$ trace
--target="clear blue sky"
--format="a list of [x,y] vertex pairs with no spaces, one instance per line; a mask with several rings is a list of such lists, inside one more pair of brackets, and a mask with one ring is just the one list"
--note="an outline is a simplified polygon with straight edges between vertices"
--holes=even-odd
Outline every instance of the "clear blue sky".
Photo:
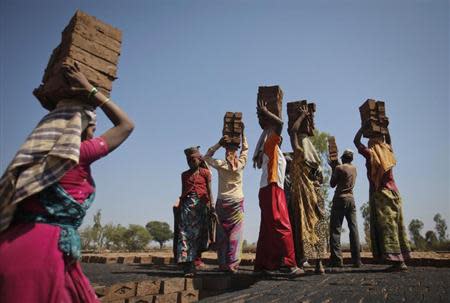
[[[0,10],[1,43],[0,60],[0,169],[4,170],[27,135],[45,113],[31,93],[38,86],[52,50],[60,41],[60,33],[78,8],[123,30],[123,44],[118,73],[119,79],[114,83],[112,97],[136,122],[136,130],[125,144],[106,158],[92,165],[97,187],[97,198],[85,221],[90,224],[94,210],[101,208],[105,222],[144,224],[152,219],[172,222],[172,204],[180,193],[180,173],[187,168],[183,151],[186,146],[201,145],[203,152],[220,139],[224,111],[243,111],[251,152],[260,133],[255,112],[257,86],[279,84],[285,92],[284,102],[303,99],[317,102],[316,124],[319,129],[335,135],[340,151],[353,146],[352,140],[360,124],[358,106],[369,97],[386,101],[391,133],[398,162],[394,174],[403,198],[406,225],[414,217],[424,221],[426,230],[434,226],[432,216],[439,211],[450,224],[449,133],[449,4],[448,0],[303,1],[46,1],[2,0]],[[260,173],[248,165],[245,174],[245,238],[252,242],[257,240],[260,213],[257,196]],[[355,195],[358,207],[368,199],[368,183],[362,156],[355,156],[358,173]],[[111,125],[101,113],[97,130],[99,135]],[[292,150],[286,139],[281,149]],[[358,217],[362,233],[362,219],[358,211]],[[223,158],[223,150],[216,154]],[[217,187],[214,179],[214,193]]]

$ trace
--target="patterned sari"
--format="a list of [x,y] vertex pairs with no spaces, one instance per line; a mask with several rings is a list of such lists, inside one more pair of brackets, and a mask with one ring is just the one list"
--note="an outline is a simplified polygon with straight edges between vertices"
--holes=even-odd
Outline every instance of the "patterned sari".
[[370,227],[372,252],[375,259],[380,260],[387,260],[397,262],[403,261],[409,258],[410,248],[403,222],[402,203],[400,195],[395,191],[384,188],[372,194],[369,201],[370,211]]
[[177,253],[176,255],[178,263],[193,262],[200,254],[202,252],[208,250],[208,208],[204,201],[200,200],[196,193],[190,193],[180,202],[177,249]]
[[243,238],[244,207],[243,206],[244,200],[218,199],[216,203],[216,212],[220,223],[217,229],[217,243],[219,264],[221,269],[230,270],[237,270],[241,257]]
[[294,154],[290,173],[292,181],[291,186],[291,212],[290,216],[293,233],[297,264],[301,264],[307,259],[319,259],[325,257],[326,249],[326,235],[327,229],[324,214],[324,200],[321,195],[319,187],[311,179],[314,169],[306,164],[302,151],[296,151]]

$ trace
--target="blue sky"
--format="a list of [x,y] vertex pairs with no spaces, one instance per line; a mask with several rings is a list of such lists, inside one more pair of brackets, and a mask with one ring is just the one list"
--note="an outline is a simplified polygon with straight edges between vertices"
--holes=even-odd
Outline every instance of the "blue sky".
[[[243,111],[251,152],[260,133],[255,113],[257,86],[279,84],[285,92],[284,103],[301,99],[315,101],[317,105],[316,127],[335,136],[340,150],[353,146],[352,140],[360,124],[358,108],[368,97],[386,101],[393,143],[398,162],[394,174],[403,199],[405,223],[416,217],[424,221],[425,231],[434,227],[433,214],[440,212],[450,224],[449,95],[449,37],[450,17],[448,1],[431,0],[359,1],[353,0],[327,1],[18,1],[2,0],[0,10],[1,43],[0,48],[0,170],[4,170],[23,141],[45,112],[32,95],[32,89],[38,86],[52,50],[60,41],[60,34],[77,8],[123,30],[123,41],[117,79],[114,83],[112,97],[136,121],[135,133],[117,150],[92,166],[97,186],[97,198],[85,222],[90,223],[95,210],[101,208],[105,222],[144,224],[152,219],[172,222],[171,206],[180,193],[180,173],[187,168],[183,152],[186,146],[201,145],[203,152],[220,139],[224,111]],[[244,174],[245,212],[245,238],[252,242],[257,240],[260,213],[257,196],[260,173],[248,165]],[[355,190],[357,208],[368,199],[368,186],[363,157],[355,156],[355,162],[359,173]],[[111,126],[109,121],[100,113],[98,135]],[[291,151],[286,139],[281,149]],[[358,210],[359,225],[362,233],[362,219]],[[218,151],[217,156],[223,157],[223,151]]]

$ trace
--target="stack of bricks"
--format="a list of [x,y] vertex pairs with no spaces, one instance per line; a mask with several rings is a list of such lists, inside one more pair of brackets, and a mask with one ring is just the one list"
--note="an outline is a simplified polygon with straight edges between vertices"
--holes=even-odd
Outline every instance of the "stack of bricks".
[[93,285],[97,296],[99,297],[100,302],[109,303],[147,303],[162,302],[167,303],[171,302],[184,303],[197,302],[199,299],[199,293],[202,288],[202,279],[196,278],[171,278],[163,280],[149,280],[118,283],[108,286]]
[[329,158],[331,162],[337,162],[338,160],[338,150],[334,136],[329,136],[328,139],[328,148]]
[[369,98],[363,105],[359,107],[362,124],[366,126],[363,130],[363,136],[366,138],[370,138],[378,136],[387,134],[389,121],[387,117],[385,111],[385,103],[382,101],[376,101]]
[[64,95],[61,89],[67,87],[66,82],[62,74],[62,64],[65,63],[72,65],[75,61],[80,68],[81,72],[86,76],[90,83],[96,87],[105,95],[109,96],[112,89],[112,83],[116,78],[118,61],[120,54],[122,35],[121,31],[81,11],[77,11],[66,28],[62,33],[62,38],[61,42],[53,51],[43,77],[41,85],[36,89],[34,93],[41,103],[44,108],[51,110],[55,108],[57,103]]
[[[266,104],[267,109],[272,113],[282,119],[282,106],[283,92],[280,86],[260,86],[258,88],[257,101],[263,100]],[[264,119],[260,120],[260,125],[263,129],[267,126],[268,122]]]
[[241,142],[242,130],[242,112],[226,112],[224,119],[224,124],[222,133],[225,139],[225,144],[230,145],[239,146]]
[[[316,112],[316,107],[315,103],[308,103],[306,100],[287,102],[288,124],[288,129],[290,130],[295,122],[299,117],[301,115],[302,111],[306,111],[309,113],[310,117],[313,117],[315,110]],[[307,128],[306,119],[305,119],[300,126],[299,132],[303,134],[308,134],[308,130],[305,128]],[[313,123],[313,121],[309,122]]]

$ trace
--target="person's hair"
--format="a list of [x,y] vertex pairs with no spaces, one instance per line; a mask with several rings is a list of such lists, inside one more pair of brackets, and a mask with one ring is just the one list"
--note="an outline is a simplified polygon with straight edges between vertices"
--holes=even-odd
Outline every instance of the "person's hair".
[[351,163],[353,160],[353,155],[347,154],[343,154],[341,158],[343,163]]

